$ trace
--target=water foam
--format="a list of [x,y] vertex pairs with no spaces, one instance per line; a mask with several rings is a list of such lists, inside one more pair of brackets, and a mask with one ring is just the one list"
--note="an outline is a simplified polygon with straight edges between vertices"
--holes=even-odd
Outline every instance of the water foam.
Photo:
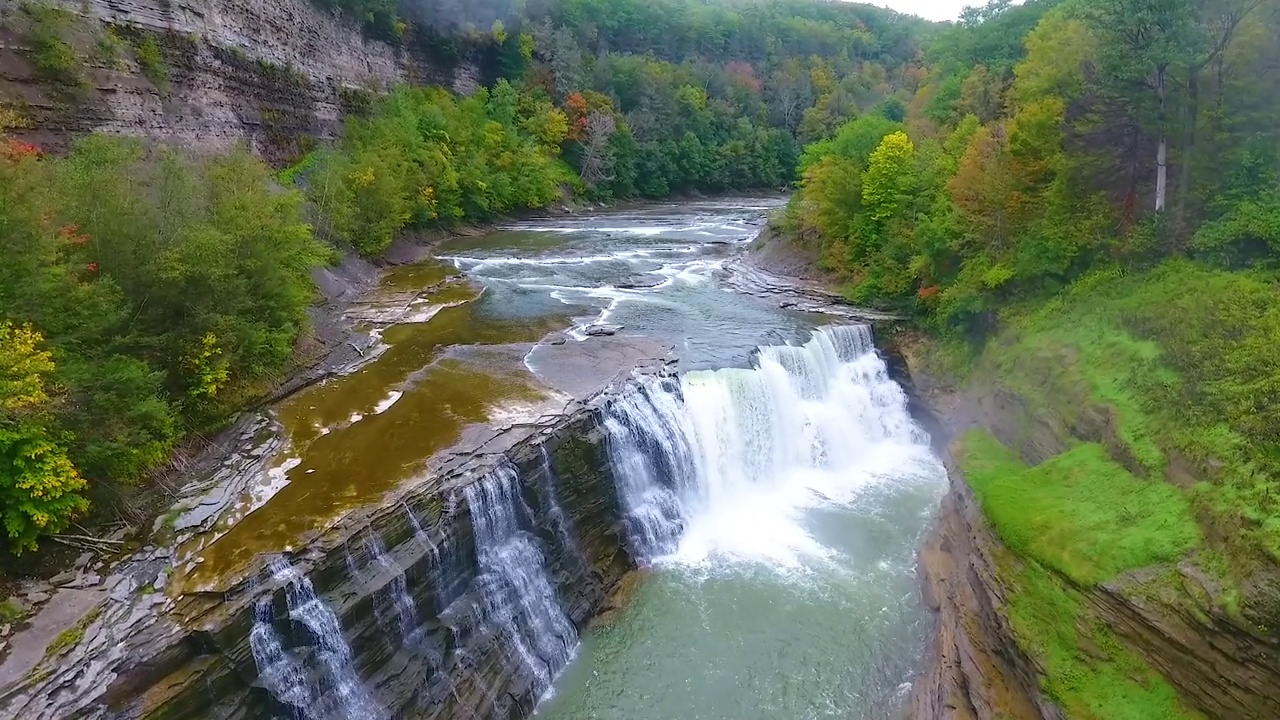
[[606,413],[615,478],[624,508],[631,552],[641,564],[670,563],[696,568],[738,562],[760,563],[785,571],[800,571],[831,562],[838,553],[816,538],[808,520],[812,510],[855,505],[868,488],[885,483],[937,477],[937,462],[930,452],[927,435],[909,418],[904,391],[888,376],[884,362],[876,353],[867,326],[819,328],[805,345],[761,347],[753,368],[690,372],[676,385],[671,379],[646,379],[636,391],[614,402]]

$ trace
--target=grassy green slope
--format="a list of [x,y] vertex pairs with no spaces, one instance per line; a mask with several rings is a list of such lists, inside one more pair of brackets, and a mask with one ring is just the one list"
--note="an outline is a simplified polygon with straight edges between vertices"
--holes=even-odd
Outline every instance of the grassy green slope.
[[1072,717],[1102,720],[1198,717],[1181,703],[1168,683],[1106,629],[1083,599],[1091,587],[1122,578],[1128,571],[1186,560],[1222,581],[1223,593],[1212,600],[1227,614],[1239,617],[1249,574],[1280,559],[1280,456],[1276,433],[1280,431],[1280,292],[1269,275],[1211,270],[1183,261],[1172,261],[1142,275],[1100,274],[1087,277],[1051,302],[1007,310],[1001,334],[989,341],[979,356],[963,364],[970,385],[1009,392],[1021,400],[1023,416],[1006,439],[1019,448],[1044,447],[1044,426],[1066,428],[1066,448],[1033,467],[985,430],[975,430],[957,440],[952,451],[992,524],[1010,552],[1000,559],[1001,577],[1011,585],[1009,615],[1020,645],[1043,666],[1045,691]]

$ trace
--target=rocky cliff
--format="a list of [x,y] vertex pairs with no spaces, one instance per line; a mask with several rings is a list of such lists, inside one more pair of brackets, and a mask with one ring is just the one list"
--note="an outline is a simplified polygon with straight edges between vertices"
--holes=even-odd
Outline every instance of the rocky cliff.
[[[578,629],[606,605],[607,594],[633,566],[619,535],[616,500],[596,410],[585,406],[543,425],[510,429],[498,452],[455,455],[428,478],[383,503],[354,512],[300,550],[261,560],[257,571],[236,579],[222,591],[179,594],[171,603],[160,593],[137,593],[135,579],[166,568],[167,550],[144,553],[117,570],[120,593],[86,622],[85,637],[64,658],[38,666],[21,687],[11,687],[1,699],[5,718],[217,719],[320,716],[317,707],[357,714],[362,702],[370,717],[505,718],[526,716],[542,691],[519,636],[504,619],[485,612],[495,581],[482,562],[475,531],[490,508],[475,508],[473,485],[501,475],[508,479],[518,529],[533,538],[560,611]],[[343,686],[342,672],[360,680]],[[366,698],[352,700],[355,685]]]
[[399,82],[434,83],[467,93],[479,85],[479,68],[472,63],[443,64],[431,61],[419,42],[398,47],[365,38],[355,24],[306,0],[93,0],[84,2],[5,0],[0,5],[0,105],[18,115],[16,136],[56,150],[76,136],[93,131],[149,137],[196,149],[218,150],[238,141],[247,141],[271,162],[288,162],[310,148],[315,139],[334,136],[343,114],[368,102],[368,95]]

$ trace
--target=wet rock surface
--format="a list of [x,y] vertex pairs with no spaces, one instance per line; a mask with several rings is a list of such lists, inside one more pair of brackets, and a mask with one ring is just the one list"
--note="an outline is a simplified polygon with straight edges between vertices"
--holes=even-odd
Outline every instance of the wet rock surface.
[[729,289],[746,294],[773,300],[782,308],[822,314],[875,324],[888,322],[898,319],[894,315],[848,304],[838,293],[805,281],[776,274],[750,254],[745,254],[726,261],[722,270],[721,282]]

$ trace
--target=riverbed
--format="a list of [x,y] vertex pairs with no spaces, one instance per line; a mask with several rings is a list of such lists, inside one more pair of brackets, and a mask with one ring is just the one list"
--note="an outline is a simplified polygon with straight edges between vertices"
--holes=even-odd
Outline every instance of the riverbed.
[[[437,250],[440,257],[484,288],[474,311],[486,321],[509,326],[565,317],[567,342],[579,342],[598,331],[654,337],[675,346],[682,374],[676,382],[653,386],[609,411],[616,468],[625,465],[630,442],[637,458],[659,448],[687,478],[657,482],[660,468],[638,465],[631,489],[622,488],[633,555],[652,572],[621,614],[581,635],[581,644],[537,710],[540,717],[562,720],[889,718],[902,699],[923,648],[926,629],[915,577],[915,552],[945,485],[945,476],[864,330],[817,328],[850,322],[780,307],[778,302],[732,292],[722,278],[725,262],[740,253],[781,198],[763,197],[675,203],[517,223],[484,236],[451,240]],[[531,353],[525,363],[538,374],[538,354]]]

